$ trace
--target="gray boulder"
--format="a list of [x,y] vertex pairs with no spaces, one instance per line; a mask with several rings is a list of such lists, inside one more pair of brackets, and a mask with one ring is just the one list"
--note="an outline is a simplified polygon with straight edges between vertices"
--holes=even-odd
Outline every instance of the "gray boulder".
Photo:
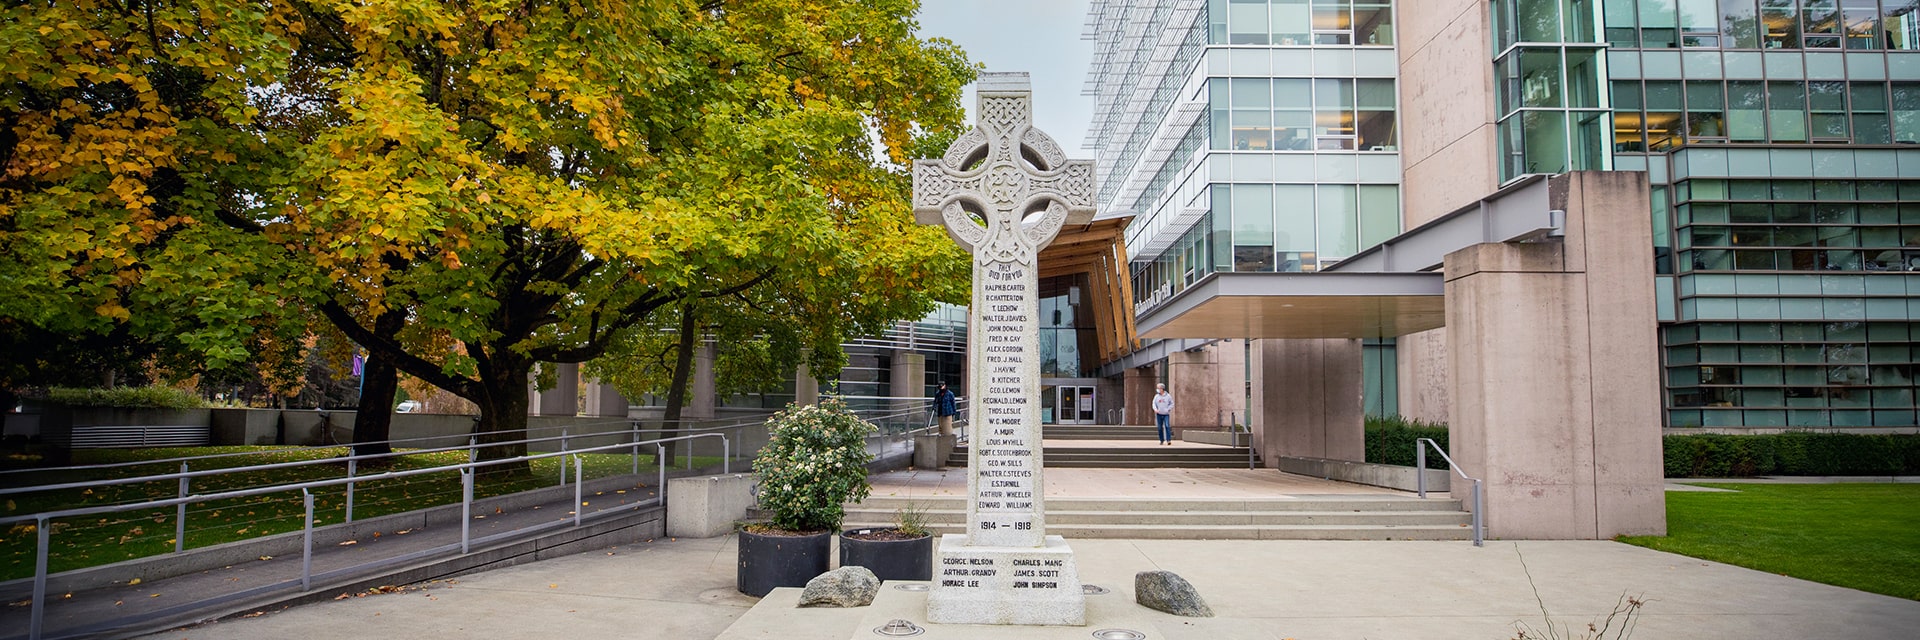
[[860,607],[869,605],[876,595],[881,582],[872,571],[864,567],[849,566],[816,576],[807,583],[801,595],[798,607]]
[[1135,591],[1137,604],[1175,615],[1187,617],[1213,617],[1214,613],[1195,590],[1190,583],[1176,574],[1166,571],[1148,571],[1137,573],[1135,579]]

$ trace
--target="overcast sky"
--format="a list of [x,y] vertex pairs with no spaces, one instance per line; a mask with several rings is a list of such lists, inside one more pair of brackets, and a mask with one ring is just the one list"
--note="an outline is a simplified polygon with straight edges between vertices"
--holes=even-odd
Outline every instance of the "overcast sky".
[[[1092,157],[1080,148],[1095,105],[1094,97],[1081,95],[1094,42],[1080,39],[1087,10],[1087,0],[923,0],[918,20],[922,36],[948,38],[960,46],[972,61],[984,64],[987,71],[998,72],[1029,71],[1034,89],[1035,125],[1052,136],[1072,158]],[[968,86],[964,103],[970,112],[975,104],[972,86]]]

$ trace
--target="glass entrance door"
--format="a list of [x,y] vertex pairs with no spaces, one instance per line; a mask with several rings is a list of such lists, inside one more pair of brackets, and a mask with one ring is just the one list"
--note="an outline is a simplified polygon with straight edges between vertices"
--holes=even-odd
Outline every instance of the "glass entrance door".
[[1054,414],[1058,424],[1095,424],[1095,388],[1091,386],[1060,385],[1056,387],[1058,398]]

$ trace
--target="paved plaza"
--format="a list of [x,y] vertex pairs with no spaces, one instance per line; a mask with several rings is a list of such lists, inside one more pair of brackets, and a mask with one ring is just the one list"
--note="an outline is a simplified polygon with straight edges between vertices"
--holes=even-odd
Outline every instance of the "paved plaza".
[[[1647,601],[1633,638],[1742,638],[1906,639],[1920,626],[1920,602],[1881,596],[1605,541],[1491,541],[1479,549],[1466,542],[1072,540],[1085,582],[1114,590],[1103,598],[1131,599],[1133,573],[1157,569],[1174,571],[1192,582],[1219,615],[1212,619],[1184,619],[1146,611],[1152,639],[1510,639],[1521,621],[1544,629],[1543,608],[1560,624],[1581,627],[1610,611],[1624,593]],[[720,635],[787,639],[876,637],[825,621],[840,619],[814,612],[748,611],[758,602],[734,591],[734,538],[658,540],[476,574],[393,593],[335,600],[149,636],[192,639],[287,637],[331,639],[458,637],[565,637],[574,640],[653,638],[706,640]],[[1380,490],[1264,471],[1218,470],[1049,470],[1048,496],[1103,497],[1143,494],[1150,486],[1157,495],[1216,495],[1236,491],[1319,493]],[[943,490],[957,473],[905,472],[875,476],[875,493]],[[1092,628],[1058,628],[1034,637],[1087,638]]]

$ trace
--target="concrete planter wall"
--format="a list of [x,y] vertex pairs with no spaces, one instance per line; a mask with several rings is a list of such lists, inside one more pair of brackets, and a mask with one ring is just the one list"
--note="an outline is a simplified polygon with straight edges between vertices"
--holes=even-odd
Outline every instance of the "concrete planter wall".
[[[1415,467],[1313,458],[1283,456],[1278,458],[1278,469],[1284,472],[1408,491],[1416,491],[1418,480]],[[1450,473],[1444,470],[1426,469],[1426,489],[1430,492],[1450,492]]]

